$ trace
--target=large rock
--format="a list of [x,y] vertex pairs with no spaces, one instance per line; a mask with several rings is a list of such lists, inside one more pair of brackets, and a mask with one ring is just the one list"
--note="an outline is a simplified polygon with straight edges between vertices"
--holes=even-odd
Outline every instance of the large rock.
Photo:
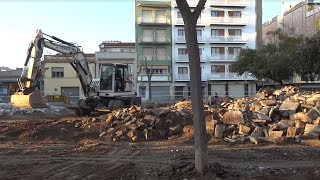
[[296,112],[299,106],[299,102],[291,101],[287,99],[287,100],[284,101],[279,108],[280,111],[283,111]]
[[308,113],[300,112],[298,113],[293,114],[290,116],[290,120],[294,121],[298,120],[303,122],[306,123],[312,120],[311,119],[307,114]]
[[221,123],[235,125],[239,124],[243,124],[245,123],[244,120],[243,116],[241,112],[237,110],[231,110],[227,112],[223,115],[223,116],[221,120],[223,122]]

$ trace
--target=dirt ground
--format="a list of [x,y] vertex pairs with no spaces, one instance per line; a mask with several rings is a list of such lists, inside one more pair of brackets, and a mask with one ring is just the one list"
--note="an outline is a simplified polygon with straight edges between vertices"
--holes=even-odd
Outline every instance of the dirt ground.
[[211,179],[215,178],[230,179],[320,179],[320,148],[304,146],[294,143],[261,143],[257,145],[247,142],[234,144],[211,138],[208,143],[209,171],[204,177],[196,176],[194,168],[194,160],[193,139],[191,134],[185,134],[180,138],[162,141],[126,142],[111,142],[99,137],[99,132],[77,127],[77,123],[81,122],[83,119],[74,116],[64,117],[45,117],[36,115],[32,116],[0,117],[0,179]]

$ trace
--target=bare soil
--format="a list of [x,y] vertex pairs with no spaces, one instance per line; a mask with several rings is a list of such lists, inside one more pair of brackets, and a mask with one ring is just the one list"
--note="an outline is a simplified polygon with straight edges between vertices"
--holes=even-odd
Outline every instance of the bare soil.
[[2,117],[0,121],[0,179],[212,179],[216,178],[229,179],[320,179],[320,148],[304,146],[299,144],[287,142],[277,143],[261,143],[257,145],[247,142],[235,144],[216,139],[210,138],[208,145],[209,170],[206,175],[201,177],[196,174],[194,168],[193,134],[185,134],[181,137],[174,140],[134,142],[111,142],[99,137],[99,132],[95,126],[83,128],[76,127],[78,123],[84,119],[72,116],[66,117],[20,116],[13,117]]

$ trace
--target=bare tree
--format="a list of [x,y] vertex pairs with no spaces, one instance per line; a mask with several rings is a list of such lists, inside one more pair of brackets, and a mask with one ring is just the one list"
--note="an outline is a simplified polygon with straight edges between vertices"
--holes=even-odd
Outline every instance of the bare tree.
[[148,86],[149,92],[148,90],[149,101],[152,101],[151,83],[152,76],[153,74],[152,75],[153,67],[153,63],[152,65],[153,61],[152,63],[148,65],[147,60],[147,59],[145,56],[144,62],[141,63],[140,70],[141,74],[143,74],[143,70],[145,71],[148,79]]
[[207,141],[206,130],[206,126],[204,112],[203,101],[203,97],[201,85],[201,75],[200,58],[196,27],[197,21],[206,2],[206,0],[199,0],[199,1],[195,9],[192,12],[186,0],[176,0],[177,6],[181,13],[182,17],[184,21],[185,29],[185,35],[188,55],[189,61],[190,77],[191,87],[191,97],[193,117],[195,133],[195,167],[196,171],[202,175],[206,172],[208,165]]

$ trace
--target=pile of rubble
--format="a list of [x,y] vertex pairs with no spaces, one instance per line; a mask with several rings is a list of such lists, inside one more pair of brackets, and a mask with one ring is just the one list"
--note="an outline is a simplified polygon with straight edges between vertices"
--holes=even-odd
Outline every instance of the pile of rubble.
[[[251,97],[234,100],[231,98],[215,98],[210,105],[204,105],[206,117],[206,125],[208,134],[215,138],[222,139],[229,142],[239,142],[250,141],[257,144],[261,141],[291,140],[300,141],[306,139],[318,139],[320,132],[320,92],[299,92],[299,88],[288,86],[278,90],[268,89],[264,89],[258,92],[255,97]],[[154,140],[173,139],[181,136],[185,133],[194,133],[192,117],[191,101],[181,101],[172,106],[159,108],[147,109],[134,106],[126,109],[116,110],[111,113],[94,118],[90,121],[103,122],[100,128],[100,137],[115,141],[137,141]],[[83,126],[90,126],[91,122],[83,122]]]
[[23,115],[31,115],[36,113],[48,115],[59,115],[71,113],[71,112],[72,111],[67,108],[60,106],[55,106],[48,103],[47,104],[47,108],[39,108],[35,109],[31,108],[20,108],[14,107],[10,104],[12,103],[0,103],[0,116],[4,116]]
[[145,109],[136,106],[132,106],[132,107],[119,110],[115,110],[108,114],[97,117],[82,123],[82,127],[88,126],[92,126],[92,121],[98,122],[102,122],[99,128],[102,129],[99,136],[106,139],[116,141],[135,141],[156,140],[171,139],[169,138],[179,137],[183,131],[183,127],[193,124],[192,118],[192,114],[190,109],[179,109],[172,107],[165,107],[159,108]]
[[234,101],[230,100],[227,104],[224,102],[222,103],[226,108],[219,107],[211,110],[214,129],[214,136],[217,138],[222,138],[226,141],[232,142],[249,140],[256,144],[260,141],[266,141],[277,142],[285,140],[293,140],[297,142],[306,141],[312,139],[319,141],[320,129],[320,92],[299,92],[298,87],[288,86],[278,90],[274,90],[269,88],[261,90],[256,94],[256,97],[240,99]]

